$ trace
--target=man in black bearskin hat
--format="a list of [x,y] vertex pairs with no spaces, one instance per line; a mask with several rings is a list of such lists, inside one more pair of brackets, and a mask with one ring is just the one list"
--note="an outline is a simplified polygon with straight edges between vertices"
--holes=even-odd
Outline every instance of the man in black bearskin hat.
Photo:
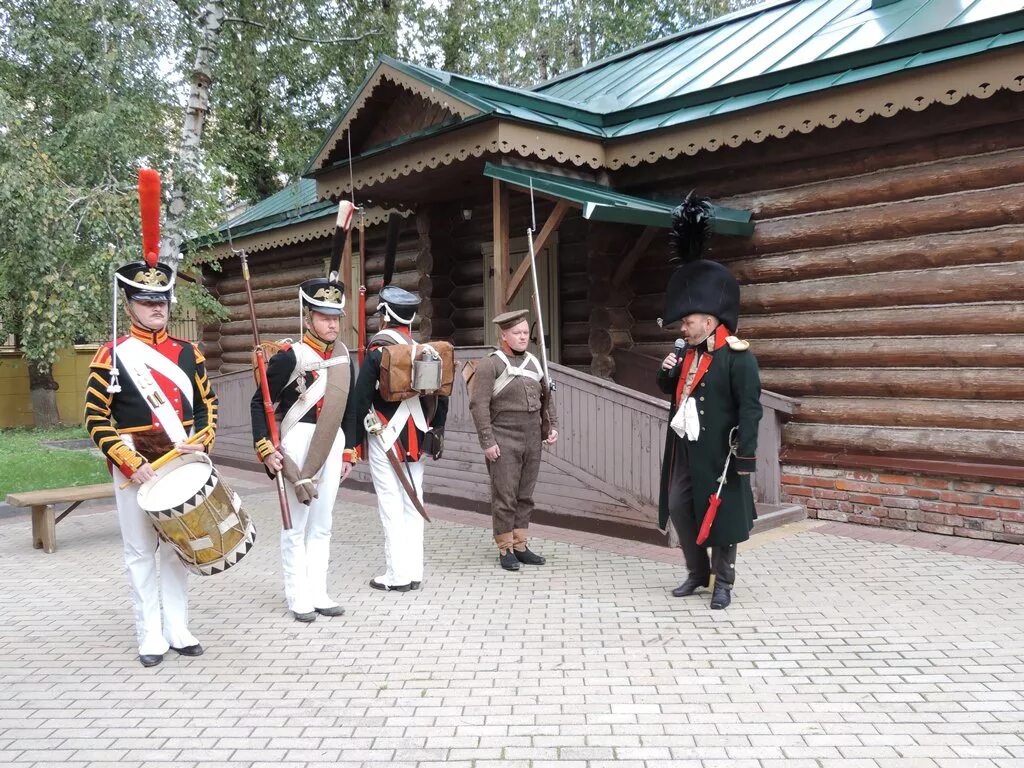
[[286,602],[296,621],[311,623],[320,615],[330,617],[343,615],[344,609],[330,597],[327,584],[334,507],[340,484],[347,478],[356,460],[357,430],[353,396],[354,370],[348,350],[339,339],[345,302],[344,285],[329,277],[306,280],[299,287],[301,341],[293,344],[285,343],[267,364],[267,384],[280,423],[281,451],[276,451],[271,441],[259,386],[251,399],[252,432],[257,455],[271,474],[283,472],[293,527],[281,531],[281,554]]
[[672,241],[683,262],[669,280],[661,322],[665,328],[679,323],[685,346],[681,359],[674,351],[665,358],[656,379],[660,390],[673,396],[662,471],[658,523],[663,530],[670,517],[679,537],[688,576],[671,594],[678,597],[689,596],[715,579],[710,608],[722,609],[730,605],[738,543],[748,539],[756,514],[749,476],[755,471],[755,453],[761,412],[759,370],[748,343],[736,337],[740,294],[738,283],[726,267],[713,261],[696,259],[707,227],[706,206],[689,201],[677,210]]
[[[159,261],[160,178],[154,170],[144,169],[140,172],[139,189],[142,217],[144,261],[131,262],[119,268],[114,277],[114,340],[100,347],[91,363],[85,403],[85,425],[91,437],[107,458],[113,476],[115,497],[135,615],[139,657],[144,667],[158,665],[169,648],[184,656],[201,656],[203,649],[188,628],[187,569],[170,545],[161,543],[155,528],[137,502],[140,485],[156,476],[150,462],[175,448],[182,453],[206,451],[213,445],[218,401],[208,382],[204,357],[194,343],[167,334],[175,271]],[[131,333],[117,338],[117,286],[123,289]],[[183,442],[194,434],[195,442]]]

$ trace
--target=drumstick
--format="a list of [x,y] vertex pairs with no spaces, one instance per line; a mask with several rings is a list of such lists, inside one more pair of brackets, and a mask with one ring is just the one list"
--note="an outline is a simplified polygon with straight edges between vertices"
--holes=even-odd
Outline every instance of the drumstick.
[[[165,464],[183,454],[175,448],[171,448],[173,449],[151,462],[151,468],[155,471]],[[183,442],[186,444],[194,444],[202,441],[210,431],[210,427],[208,425]],[[119,488],[123,490],[133,483],[130,479],[124,482]]]

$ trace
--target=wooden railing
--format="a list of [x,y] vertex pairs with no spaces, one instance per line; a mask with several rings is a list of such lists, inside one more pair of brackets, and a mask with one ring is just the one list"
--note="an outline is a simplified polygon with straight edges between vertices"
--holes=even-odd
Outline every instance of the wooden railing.
[[[555,401],[559,422],[560,440],[544,452],[544,462],[585,488],[633,510],[632,518],[654,528],[659,493],[660,469],[668,418],[668,402],[662,397],[656,397],[553,363],[550,370],[556,385]],[[220,400],[219,454],[229,460],[254,459],[249,435],[250,401],[255,388],[251,369],[210,377]],[[761,400],[764,410],[760,429],[757,470],[754,483],[756,500],[763,503],[779,504],[780,474],[779,454],[782,423],[795,406],[795,401],[764,391]],[[476,433],[468,407],[468,393],[460,372],[466,361],[477,360],[490,351],[489,347],[461,347],[455,352],[459,370],[450,400],[447,431],[454,445],[473,446]],[[356,479],[365,479],[365,463],[358,468]],[[474,458],[482,465],[482,455]],[[480,491],[486,499],[487,489]]]

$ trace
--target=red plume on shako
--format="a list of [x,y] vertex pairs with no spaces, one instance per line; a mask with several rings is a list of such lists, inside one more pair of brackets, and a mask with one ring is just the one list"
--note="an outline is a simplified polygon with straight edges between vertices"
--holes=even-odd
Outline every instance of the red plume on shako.
[[159,261],[160,240],[161,182],[159,172],[144,167],[139,173],[138,189],[140,205],[143,259],[124,264],[115,271],[113,279],[113,317],[112,372],[107,391],[113,393],[121,391],[118,381],[117,358],[118,285],[124,292],[125,301],[172,302],[175,273],[171,267]]

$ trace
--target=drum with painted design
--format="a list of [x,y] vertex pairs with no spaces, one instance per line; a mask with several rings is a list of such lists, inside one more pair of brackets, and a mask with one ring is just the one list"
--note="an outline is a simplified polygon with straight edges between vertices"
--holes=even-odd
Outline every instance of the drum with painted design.
[[210,459],[204,453],[191,453],[179,456],[156,470],[156,476],[141,486],[138,495],[139,506],[149,517],[162,540],[172,546],[181,560],[190,571],[200,575],[218,574],[233,566],[246,555],[255,543],[255,528],[249,514],[242,508],[240,497],[225,484]]

